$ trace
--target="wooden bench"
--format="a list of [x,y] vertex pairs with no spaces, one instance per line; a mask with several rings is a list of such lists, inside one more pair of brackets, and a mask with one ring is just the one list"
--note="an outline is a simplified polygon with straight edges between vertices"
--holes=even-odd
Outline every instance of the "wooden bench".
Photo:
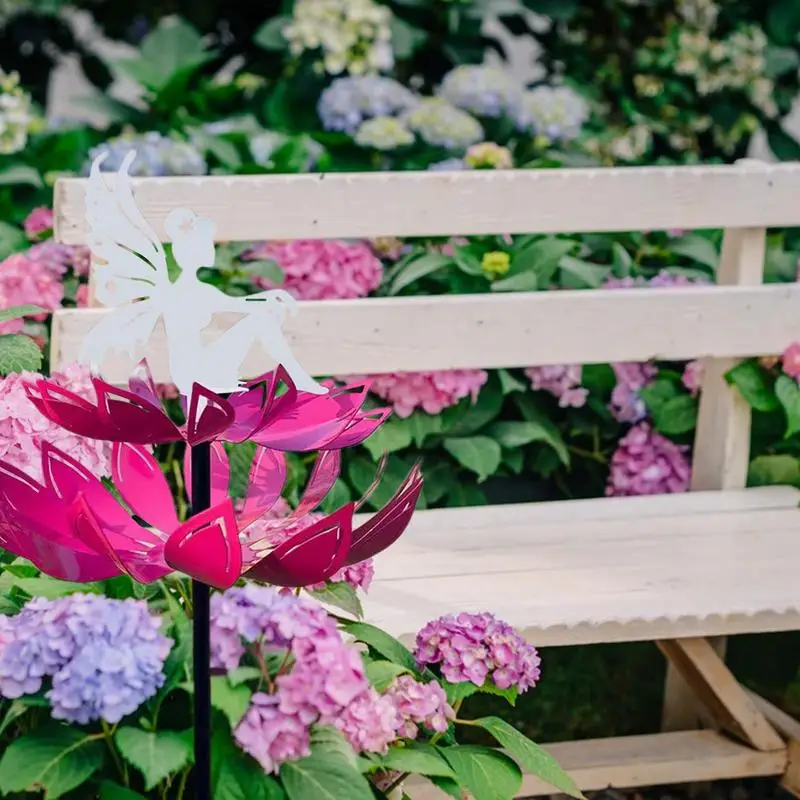
[[[409,534],[378,561],[376,580],[365,607],[369,618],[407,640],[426,620],[449,611],[490,609],[520,628],[536,645],[566,645],[654,640],[670,663],[662,734],[552,745],[552,750],[584,789],[780,774],[791,790],[800,790],[798,724],[743,689],[724,665],[721,636],[799,629],[800,492],[790,487],[745,489],[749,445],[750,409],[722,377],[737,358],[777,353],[800,336],[800,285],[762,285],[766,227],[800,225],[800,166],[745,163],[730,167],[231,177],[135,180],[137,203],[160,236],[168,210],[182,204],[215,221],[222,242],[264,239],[725,228],[718,286],[377,299],[307,303],[286,328],[295,353],[312,374],[351,374],[621,361],[706,359],[690,494],[657,497],[586,500],[418,512]],[[54,316],[51,362],[54,369],[75,360],[82,338],[106,311],[64,310]],[[83,181],[62,179],[56,186],[56,234],[59,241],[75,245],[84,241]],[[162,334],[155,333],[147,354],[158,381],[167,377]],[[409,787],[414,800],[432,800],[443,795],[426,783]],[[528,775],[522,794],[548,793],[551,789]],[[132,365],[121,358],[112,365],[113,379],[123,382]],[[271,366],[253,356],[247,370],[255,373]]]

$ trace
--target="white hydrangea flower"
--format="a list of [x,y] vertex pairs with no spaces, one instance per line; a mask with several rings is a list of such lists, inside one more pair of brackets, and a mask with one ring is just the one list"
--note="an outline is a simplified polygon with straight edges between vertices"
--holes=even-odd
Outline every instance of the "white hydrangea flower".
[[459,109],[440,98],[426,98],[404,116],[403,121],[429,145],[454,150],[463,150],[484,139],[484,132],[480,123],[468,113]]
[[30,95],[23,90],[19,83],[19,77],[17,73],[6,74],[0,69],[0,154],[12,154],[20,151],[24,148],[35,121]]
[[439,90],[440,96],[451,104],[480,117],[498,118],[506,114],[511,115],[517,111],[523,95],[522,85],[516,77],[507,69],[497,66],[471,65],[463,65],[454,68],[445,75]]
[[414,143],[414,135],[403,122],[395,118],[383,116],[370,119],[362,123],[355,136],[356,143],[364,147],[369,147],[383,151],[391,151]]
[[316,63],[319,69],[330,75],[348,73],[352,75],[374,74],[390,70],[394,63],[391,41],[391,12],[388,7],[376,3],[371,0],[297,0],[292,21],[285,27],[283,32],[292,53],[297,56],[307,53],[318,53],[320,60]]
[[554,87],[543,85],[537,87],[523,95],[516,121],[518,128],[536,136],[543,136],[553,142],[574,140],[580,133],[582,127],[589,118],[589,106],[582,96],[567,86]]

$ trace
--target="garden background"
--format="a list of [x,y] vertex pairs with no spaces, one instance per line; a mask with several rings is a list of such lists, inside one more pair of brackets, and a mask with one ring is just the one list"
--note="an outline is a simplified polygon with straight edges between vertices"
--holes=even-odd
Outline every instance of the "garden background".
[[[51,189],[58,175],[84,173],[94,155],[107,154],[103,169],[116,170],[132,145],[138,150],[134,175],[246,174],[368,170],[547,169],[565,166],[729,163],[750,153],[756,139],[778,159],[797,160],[800,146],[785,123],[799,90],[800,5],[793,0],[276,0],[264,3],[170,0],[89,0],[64,8],[55,0],[27,4],[3,0],[0,51],[0,251],[0,307],[32,303],[51,309],[87,304],[88,253],[51,242]],[[654,363],[555,367],[379,377],[372,391],[397,412],[366,444],[348,453],[332,506],[365,491],[381,453],[390,451],[388,479],[370,501],[379,506],[417,458],[422,457],[427,507],[682,491],[688,487],[700,365]],[[300,298],[315,300],[395,295],[593,289],[603,286],[684,285],[714,281],[722,232],[642,231],[611,235],[511,236],[449,240],[344,242],[263,242],[218,248],[218,266],[204,277],[234,295],[281,285]],[[658,724],[665,666],[655,647],[643,644],[546,651],[546,681],[518,703],[513,715],[537,741],[642,732]],[[800,483],[800,352],[794,348],[738,366],[730,375],[755,410],[750,484]],[[800,634],[731,639],[729,660],[740,679],[791,712],[800,712]],[[46,369],[48,319],[32,317],[1,323],[0,369]],[[12,376],[0,388],[0,457],[13,457],[13,438],[36,428],[18,382]],[[800,230],[779,230],[768,236],[766,281],[795,281],[800,255]],[[15,609],[31,595],[54,591],[27,574],[3,573],[1,610]],[[68,118],[43,110],[64,108],[64,84],[52,71],[65,61],[96,89],[90,98],[67,103]],[[234,492],[241,494],[253,451],[245,445],[231,447]],[[498,27],[537,44],[538,62],[524,63],[532,48],[506,52]],[[309,471],[308,459],[292,456],[288,500],[292,504]],[[180,496],[179,449],[171,445],[158,455]],[[98,49],[75,16],[78,10],[111,43]],[[88,466],[107,456],[95,449],[79,454]]]

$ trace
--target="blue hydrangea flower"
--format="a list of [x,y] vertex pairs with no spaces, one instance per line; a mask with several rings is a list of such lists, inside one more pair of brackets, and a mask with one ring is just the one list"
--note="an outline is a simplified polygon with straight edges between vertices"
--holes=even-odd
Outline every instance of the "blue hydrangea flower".
[[468,113],[459,109],[440,98],[426,98],[404,116],[405,123],[423,139],[427,144],[453,150],[463,150],[484,139],[484,132],[480,123]]
[[523,92],[521,83],[506,69],[494,66],[463,65],[455,68],[446,74],[439,89],[439,95],[452,105],[469,112],[479,117],[496,118],[506,115],[512,115],[517,111]]
[[418,102],[417,95],[393,79],[374,75],[367,76],[345,77],[336,79],[323,92],[318,103],[317,111],[325,129],[339,131],[354,134],[365,120],[376,117],[391,116],[402,113],[414,107]]
[[589,106],[582,96],[567,86],[554,87],[543,85],[524,93],[516,118],[516,122],[518,129],[536,136],[543,136],[553,142],[571,141],[579,135],[582,127],[589,118]]
[[0,648],[0,694],[8,699],[39,692],[46,677],[52,678],[52,687],[45,695],[50,702],[54,718],[84,725],[100,718],[113,725],[134,711],[157,692],[164,682],[163,665],[173,642],[159,632],[161,619],[150,614],[146,604],[140,601],[111,599],[98,595],[78,594],[52,601],[39,598],[32,599],[18,615],[6,619],[2,627],[3,644]]
[[457,158],[449,158],[441,161],[430,164],[427,168],[430,171],[459,171],[468,170],[472,168],[465,160]]
[[136,157],[130,168],[130,175],[142,177],[163,176],[194,176],[207,174],[208,166],[202,154],[193,144],[166,136],[156,132],[148,132],[143,134],[128,134],[108,140],[90,151],[89,158],[83,169],[84,174],[88,174],[91,163],[97,156],[106,153],[106,158],[101,167],[102,171],[114,172],[119,169],[125,156],[132,150],[136,151]]

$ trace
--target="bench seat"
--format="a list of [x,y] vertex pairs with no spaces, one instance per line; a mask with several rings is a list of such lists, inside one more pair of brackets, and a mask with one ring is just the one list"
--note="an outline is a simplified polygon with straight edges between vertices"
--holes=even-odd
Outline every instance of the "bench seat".
[[427,620],[452,612],[489,610],[516,627],[537,645],[573,645],[800,629],[800,594],[796,576],[800,558],[800,490],[776,486],[723,492],[698,492],[650,497],[597,499],[423,511],[416,514],[410,528],[397,544],[376,559],[376,578],[365,602],[365,617],[408,643]]

